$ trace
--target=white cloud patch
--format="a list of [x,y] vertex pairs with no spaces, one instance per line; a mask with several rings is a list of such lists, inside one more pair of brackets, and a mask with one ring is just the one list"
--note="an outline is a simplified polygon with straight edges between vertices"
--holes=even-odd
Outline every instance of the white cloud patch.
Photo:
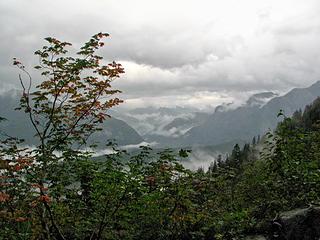
[[219,154],[222,154],[220,155],[224,156],[224,154],[220,152],[210,152],[200,149],[194,149],[189,156],[189,160],[184,162],[183,163],[184,166],[189,169],[194,170],[201,168],[206,171],[207,171],[211,163],[214,163],[217,159]]
[[146,142],[142,142],[138,144],[133,144],[122,146],[119,148],[125,150],[139,149],[141,147],[146,146],[153,147],[157,145],[157,143],[155,142],[150,142],[152,143]]

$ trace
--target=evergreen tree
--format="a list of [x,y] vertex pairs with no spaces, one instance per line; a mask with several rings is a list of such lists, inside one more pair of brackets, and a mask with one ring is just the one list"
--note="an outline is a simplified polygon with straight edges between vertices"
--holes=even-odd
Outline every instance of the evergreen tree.
[[257,140],[257,144],[259,144],[261,140],[261,137],[259,133]]
[[208,169],[208,173],[211,175],[216,172],[217,172],[218,168],[218,166],[217,161],[213,161],[215,162],[211,162],[210,165]]
[[230,165],[231,167],[240,168],[241,164],[242,164],[241,153],[240,147],[239,144],[236,144],[233,149],[230,157]]
[[245,144],[243,147],[241,154],[241,162],[247,162],[249,161],[250,153],[251,151],[250,146],[249,144]]
[[252,144],[253,146],[256,145],[256,137],[254,136],[252,140]]
[[222,158],[222,156],[220,153],[217,157],[216,161],[218,170],[219,168],[223,168],[225,164],[225,163]]

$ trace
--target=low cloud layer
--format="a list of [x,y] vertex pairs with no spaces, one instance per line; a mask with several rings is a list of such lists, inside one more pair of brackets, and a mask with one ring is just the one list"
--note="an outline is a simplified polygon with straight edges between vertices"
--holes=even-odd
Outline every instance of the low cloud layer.
[[123,0],[62,1],[18,0],[0,2],[0,25],[2,32],[0,38],[0,91],[18,86],[17,73],[11,65],[12,57],[20,57],[29,67],[38,60],[32,55],[35,50],[42,46],[44,37],[51,36],[74,43],[74,47],[78,47],[93,34],[100,31],[109,32],[111,36],[101,54],[108,60],[116,60],[125,66],[126,75],[114,83],[115,87],[124,91],[123,97],[129,106],[159,105],[164,106],[180,105],[201,108],[215,106],[224,102],[244,101],[250,94],[261,91],[274,91],[283,92],[295,87],[307,86],[320,79],[320,49],[317,45],[320,41],[320,2],[316,0],[280,0],[260,1],[254,0],[198,1],[192,0],[156,1],[139,0],[135,1]]

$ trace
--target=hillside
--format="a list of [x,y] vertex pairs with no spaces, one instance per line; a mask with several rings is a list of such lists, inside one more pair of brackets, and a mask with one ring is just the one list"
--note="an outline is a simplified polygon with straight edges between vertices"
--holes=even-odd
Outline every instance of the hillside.
[[[19,101],[19,93],[16,91],[11,91],[4,94],[0,95],[0,116],[6,118],[7,121],[2,122],[0,126],[0,130],[11,136],[13,136],[25,139],[25,143],[29,145],[33,145],[37,144],[36,138],[34,137],[35,133],[33,128],[30,122],[27,118],[25,113],[18,111],[13,110],[18,107]],[[89,144],[92,143],[99,142],[98,147],[103,148],[108,140],[114,140],[119,145],[138,144],[144,141],[143,139],[133,128],[123,121],[113,117],[112,117],[104,122],[102,126],[102,131],[94,133],[89,139]]]
[[207,120],[204,124],[195,127],[191,129],[180,139],[183,146],[194,145],[214,145],[230,141],[235,139],[250,140],[254,136],[265,133],[269,129],[274,129],[278,122],[277,113],[282,109],[287,116],[291,116],[295,110],[304,108],[309,103],[316,99],[320,94],[320,82],[316,82],[316,83],[306,88],[295,88],[283,96],[275,97],[263,105],[259,104],[254,104],[251,97],[246,104],[233,110],[225,111],[215,111]]

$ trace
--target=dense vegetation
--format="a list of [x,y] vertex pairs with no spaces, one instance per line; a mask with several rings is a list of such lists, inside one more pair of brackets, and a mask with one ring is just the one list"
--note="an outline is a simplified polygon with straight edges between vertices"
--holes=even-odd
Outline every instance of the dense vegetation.
[[[320,110],[320,98],[303,111],[296,112],[291,119],[279,113],[283,120],[274,132],[269,132],[258,144],[256,140],[240,148],[237,144],[228,158],[219,157],[218,161],[210,166],[209,170],[190,171],[182,166],[181,160],[188,155],[188,151],[182,150],[177,154],[170,150],[162,151],[155,156],[148,147],[143,147],[139,153],[131,155],[114,147],[115,153],[105,156],[105,161],[93,161],[90,152],[79,151],[91,133],[99,130],[99,123],[104,121],[106,110],[121,102],[119,99],[104,99],[119,91],[111,89],[110,82],[124,71],[116,62],[106,66],[100,66],[101,57],[95,55],[95,51],[104,44],[100,41],[107,34],[97,34],[78,52],[84,58],[65,57],[67,44],[48,37],[49,45],[37,52],[43,65],[37,66],[48,79],[39,85],[37,91],[30,93],[30,88],[24,85],[24,91],[21,101],[21,108],[33,124],[40,143],[35,149],[20,149],[21,140],[8,136],[4,136],[1,144],[0,239],[207,239],[241,239],[245,234],[268,231],[268,221],[276,216],[279,212],[319,202],[320,192],[320,134],[319,130]],[[14,64],[24,71],[23,65],[16,60]],[[93,75],[82,76],[91,70]],[[131,159],[124,163],[123,159]]]

